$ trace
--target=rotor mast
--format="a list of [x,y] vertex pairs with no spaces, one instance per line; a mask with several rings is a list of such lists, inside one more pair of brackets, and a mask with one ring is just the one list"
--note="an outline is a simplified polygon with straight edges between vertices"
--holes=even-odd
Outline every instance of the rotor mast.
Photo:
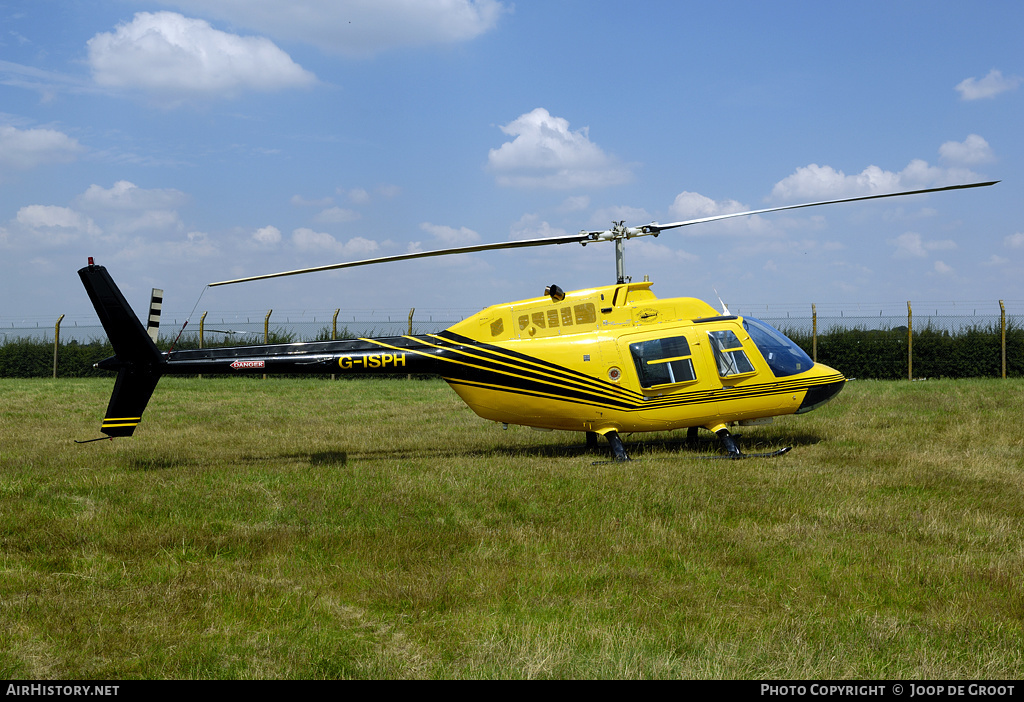
[[625,221],[614,222],[610,230],[588,232],[584,230],[580,232],[580,236],[584,238],[583,245],[592,241],[614,241],[615,250],[616,279],[618,285],[627,282],[632,279],[625,275],[624,259],[625,245],[626,240],[640,236],[649,235],[657,236],[660,231],[647,231],[647,227],[625,227]]

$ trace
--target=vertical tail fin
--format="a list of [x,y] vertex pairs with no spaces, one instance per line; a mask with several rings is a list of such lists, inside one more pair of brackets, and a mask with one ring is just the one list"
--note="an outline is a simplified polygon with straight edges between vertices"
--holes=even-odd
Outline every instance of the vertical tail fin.
[[162,372],[162,357],[155,344],[104,267],[91,264],[78,272],[116,354],[96,365],[101,368],[118,372],[114,388],[100,431],[111,437],[131,436],[139,422]]

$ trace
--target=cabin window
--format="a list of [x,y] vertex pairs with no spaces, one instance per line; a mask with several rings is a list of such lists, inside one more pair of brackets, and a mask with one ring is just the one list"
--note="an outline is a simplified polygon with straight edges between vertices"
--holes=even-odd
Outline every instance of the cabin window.
[[559,325],[559,313],[557,309],[553,308],[553,309],[548,310],[547,314],[548,326],[551,328],[557,328]]
[[562,326],[570,326],[573,324],[573,320],[572,307],[567,306],[560,309]]
[[753,373],[754,369],[747,356],[737,336],[731,330],[709,331],[710,338],[719,374],[722,378],[726,377]]
[[529,325],[529,315],[519,315],[518,322],[519,328],[521,331],[526,329]]
[[642,387],[648,388],[660,385],[688,382],[696,380],[694,368],[688,343],[685,337],[680,336],[633,343],[629,347]]
[[543,311],[539,311],[532,314],[532,321],[535,326],[541,328],[546,328],[545,315]]
[[597,320],[596,309],[593,303],[576,304],[573,308],[575,315],[575,324],[591,324],[596,323]]
[[491,336],[495,337],[499,335],[503,332],[503,318],[499,318],[491,323],[490,328]]

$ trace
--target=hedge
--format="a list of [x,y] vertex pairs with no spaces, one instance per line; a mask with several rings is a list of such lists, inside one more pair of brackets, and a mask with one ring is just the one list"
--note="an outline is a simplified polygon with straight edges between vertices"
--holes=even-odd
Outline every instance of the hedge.
[[[929,327],[913,332],[913,377],[920,378],[1000,377],[1002,372],[1001,334],[998,327],[972,326],[953,333]],[[907,329],[898,327],[888,331],[834,328],[817,337],[817,361],[838,369],[848,378],[907,379],[908,372]],[[22,378],[35,377],[51,377],[53,373],[53,343],[36,339],[9,339],[0,348],[0,377]],[[72,341],[60,344],[58,351],[58,377],[110,376],[109,372],[94,368],[93,364],[114,354],[108,340],[94,340],[86,343]],[[1024,329],[1010,323],[1006,329],[1007,376],[1024,376]],[[813,341],[811,334],[792,330],[782,330],[808,353],[812,355]],[[288,343],[294,341],[294,334],[279,331],[270,334],[269,343]],[[196,348],[197,341],[183,338],[176,348]],[[318,336],[318,340],[330,339],[330,333],[325,330]],[[171,342],[161,340],[157,345],[165,351]],[[347,329],[338,338],[353,338]],[[233,345],[226,338],[220,345]]]

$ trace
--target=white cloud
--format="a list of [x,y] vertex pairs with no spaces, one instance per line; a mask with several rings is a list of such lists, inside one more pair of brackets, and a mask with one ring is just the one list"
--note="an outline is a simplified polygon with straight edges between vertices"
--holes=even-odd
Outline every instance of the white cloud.
[[953,268],[947,264],[942,261],[936,260],[933,267],[935,272],[944,275],[950,274],[953,272]]
[[1024,248],[1024,232],[1018,232],[1014,234],[1004,237],[1004,245],[1008,248]]
[[564,213],[581,211],[587,209],[590,205],[590,197],[586,196],[574,196],[565,199],[559,207],[559,211]]
[[82,229],[88,229],[94,226],[89,219],[80,213],[66,207],[56,206],[30,205],[21,208],[18,212],[16,218],[19,223],[31,227],[54,227]]
[[956,243],[950,240],[925,241],[920,234],[913,232],[908,232],[888,241],[889,244],[896,247],[893,258],[923,258],[928,256],[929,252],[943,250],[953,250],[957,248]]
[[16,169],[23,170],[46,164],[72,162],[84,150],[76,140],[59,131],[41,128],[22,130],[9,126],[0,126],[0,169]]
[[451,44],[470,40],[494,28],[502,15],[511,11],[511,6],[497,0],[330,0],[290,0],[286,3],[275,0],[166,0],[165,3],[200,15],[214,17],[281,39],[311,44],[325,51],[352,56],[367,56],[395,48]]
[[268,39],[260,37],[243,37],[213,29],[207,22],[170,12],[145,13],[140,11],[131,22],[119,25],[113,33],[99,33],[88,41],[88,60],[96,83],[107,88],[141,89],[157,96],[159,101],[172,105],[189,96],[230,97],[247,90],[268,91],[311,85],[316,77],[303,69]]
[[143,231],[152,233],[179,234],[186,230],[174,208],[187,202],[188,198],[186,194],[175,189],[143,189],[128,181],[117,181],[110,189],[94,184],[75,200],[79,208],[88,212],[102,221],[108,234],[115,238]]
[[303,207],[326,207],[334,203],[333,197],[327,197],[316,199],[308,199],[298,195],[293,195],[289,202],[294,206]]
[[514,241],[563,236],[568,233],[564,230],[559,228],[553,227],[546,221],[541,220],[537,214],[524,214],[510,229],[509,239]]
[[123,246],[117,251],[115,258],[118,262],[139,261],[156,261],[162,268],[172,264],[186,264],[192,268],[199,260],[222,259],[222,253],[219,246],[205,232],[192,231],[182,236],[178,235],[173,238],[164,240],[155,240],[139,238],[133,240],[130,245]]
[[320,223],[343,223],[357,220],[362,216],[357,212],[351,210],[338,207],[332,207],[322,211],[313,219]]
[[339,241],[332,235],[315,231],[307,228],[300,228],[293,231],[292,236],[292,243],[299,251],[322,252],[347,257],[359,257],[372,253],[378,249],[378,244],[374,241],[359,237],[355,237],[346,242]]
[[726,200],[717,202],[712,199],[694,192],[685,191],[677,195],[669,210],[670,214],[675,218],[684,219],[697,219],[717,215],[744,211],[749,209],[737,201],[733,200]]
[[391,199],[399,196],[402,192],[400,186],[384,184],[375,188],[375,192],[384,198]]
[[42,205],[30,205],[21,208],[17,213],[15,220],[28,239],[46,246],[62,246],[86,237],[100,237],[103,231],[88,217],[81,213],[66,207]]
[[552,116],[546,109],[538,108],[519,117],[500,129],[515,139],[489,151],[488,169],[495,174],[499,185],[517,187],[537,187],[559,189],[583,187],[600,187],[621,184],[632,178],[629,168],[619,163],[590,140],[587,128],[571,131],[567,120]]
[[850,176],[829,166],[821,166],[814,164],[800,168],[774,186],[770,197],[772,201],[785,202],[802,200],[835,199],[926,188],[967,182],[978,177],[969,170],[962,168],[947,169],[931,166],[925,161],[916,159],[900,172],[886,171],[874,165],[870,166],[859,174]]
[[187,200],[187,196],[182,192],[175,189],[143,189],[128,181],[117,181],[111,188],[106,189],[99,185],[93,184],[78,198],[78,202],[86,209],[119,210],[161,210],[179,206]]
[[[94,184],[73,200],[72,206],[44,205],[29,205],[21,208],[10,224],[8,239],[10,244],[26,245],[61,246],[80,241],[101,242],[126,249],[175,239],[185,234],[186,228],[173,206],[185,202],[188,196],[175,189],[142,189],[127,181],[119,181],[108,189]],[[142,232],[145,238],[137,237]]]
[[261,228],[254,232],[251,239],[262,246],[271,247],[275,246],[281,241],[282,237],[280,230],[273,226],[267,226]]
[[472,245],[481,241],[480,235],[476,232],[465,227],[461,227],[457,229],[449,226],[426,223],[421,223],[420,228],[432,235],[434,239],[446,247],[455,247]]
[[1012,76],[1004,77],[1000,70],[992,69],[985,77],[979,80],[973,77],[967,78],[957,85],[956,89],[961,95],[962,100],[969,101],[986,98],[992,98],[1001,93],[1015,89],[1019,86],[1022,81],[1020,77]]
[[962,142],[949,141],[942,144],[939,150],[941,157],[947,161],[959,165],[970,166],[994,161],[994,156],[988,142],[979,135],[971,134]]
[[146,210],[136,215],[128,217],[119,217],[112,220],[107,225],[111,234],[121,236],[142,231],[153,233],[170,233],[184,231],[185,227],[176,212],[172,210]]
[[357,204],[367,204],[370,200],[370,195],[364,188],[355,188],[347,192],[347,196],[350,202]]

